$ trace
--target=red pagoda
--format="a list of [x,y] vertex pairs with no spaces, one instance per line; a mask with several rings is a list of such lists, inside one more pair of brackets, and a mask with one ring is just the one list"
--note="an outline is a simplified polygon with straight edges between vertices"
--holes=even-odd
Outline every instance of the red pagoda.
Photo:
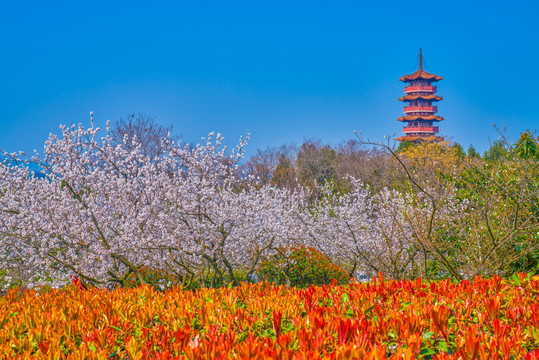
[[443,117],[435,115],[439,109],[433,103],[444,99],[436,94],[438,88],[432,83],[442,80],[442,77],[427,72],[423,70],[422,59],[422,53],[420,48],[419,57],[419,69],[412,74],[403,76],[399,80],[409,84],[404,87],[405,96],[399,98],[400,101],[409,103],[403,107],[405,115],[397,119],[405,124],[403,128],[404,135],[398,138],[399,141],[408,141],[418,143],[428,141],[440,141],[444,139],[436,135],[439,130],[439,126],[434,126],[434,122],[442,121]]

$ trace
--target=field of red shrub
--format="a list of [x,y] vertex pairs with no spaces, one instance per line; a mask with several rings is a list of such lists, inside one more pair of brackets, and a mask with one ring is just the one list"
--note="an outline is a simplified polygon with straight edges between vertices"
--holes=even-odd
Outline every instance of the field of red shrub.
[[3,358],[92,359],[315,359],[319,358],[340,359],[539,359],[539,280],[520,277],[507,281],[498,277],[453,283],[448,280],[428,283],[419,279],[415,281],[385,281],[376,278],[372,283],[313,287],[306,289],[275,287],[266,283],[246,284],[233,288],[207,289],[187,291],[177,288],[170,291],[158,292],[149,287],[111,291],[95,289],[85,290],[73,287],[41,293],[31,290],[13,290],[0,299],[0,353]]

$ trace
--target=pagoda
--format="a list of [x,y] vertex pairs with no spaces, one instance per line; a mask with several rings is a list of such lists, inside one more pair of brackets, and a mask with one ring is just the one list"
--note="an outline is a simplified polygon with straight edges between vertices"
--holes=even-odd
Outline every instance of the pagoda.
[[405,115],[397,119],[405,124],[403,128],[404,135],[396,139],[399,141],[408,141],[418,143],[429,141],[440,141],[444,139],[437,135],[440,127],[434,126],[434,122],[442,121],[443,117],[436,115],[438,108],[433,103],[444,99],[436,94],[438,88],[432,83],[442,80],[442,77],[427,72],[423,70],[422,57],[422,52],[420,48],[419,57],[419,69],[412,74],[403,76],[399,80],[409,84],[406,85],[404,91],[405,95],[399,98],[399,100],[407,103],[404,107],[404,111]]

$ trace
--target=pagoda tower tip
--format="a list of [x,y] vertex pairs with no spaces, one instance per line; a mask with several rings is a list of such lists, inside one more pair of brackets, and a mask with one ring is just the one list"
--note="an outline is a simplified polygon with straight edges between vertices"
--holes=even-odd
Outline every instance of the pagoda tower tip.
[[422,50],[420,47],[419,54],[419,69],[422,69],[423,64],[422,63]]

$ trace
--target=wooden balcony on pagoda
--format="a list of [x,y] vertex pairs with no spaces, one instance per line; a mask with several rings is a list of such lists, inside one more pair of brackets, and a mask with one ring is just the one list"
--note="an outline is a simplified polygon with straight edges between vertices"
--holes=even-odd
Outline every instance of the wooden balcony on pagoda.
[[422,126],[420,127],[405,127],[404,126],[403,131],[405,134],[410,133],[423,133],[427,132],[432,133],[436,133],[439,131],[439,127],[437,126]]
[[405,93],[416,92],[430,92],[434,93],[437,92],[437,86],[431,85],[417,85],[413,84],[415,85],[410,85],[406,86],[404,91]]
[[432,106],[423,106],[411,105],[407,105],[409,106],[404,106],[404,111],[405,113],[416,112],[436,112],[438,111],[438,107],[436,106],[430,105]]

